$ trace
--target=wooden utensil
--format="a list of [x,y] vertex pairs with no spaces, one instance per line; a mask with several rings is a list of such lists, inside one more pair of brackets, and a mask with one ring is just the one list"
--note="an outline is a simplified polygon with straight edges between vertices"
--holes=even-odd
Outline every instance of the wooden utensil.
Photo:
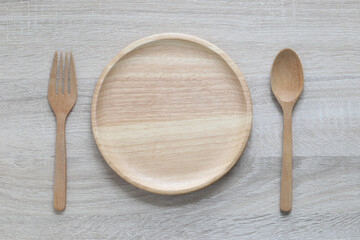
[[[64,76],[62,76],[62,61],[62,53],[60,53],[60,59],[59,68],[57,68],[57,52],[55,52],[51,70],[48,91],[48,101],[56,117],[57,124],[56,141],[55,166],[54,173],[54,187],[53,206],[56,211],[64,211],[66,204],[66,160],[65,127],[65,122],[69,113],[75,104],[77,97],[77,91],[75,69],[72,55],[70,52],[70,66],[68,66],[68,53],[65,54],[65,61]],[[57,79],[57,70],[58,72],[58,82]],[[69,74],[70,76],[70,82],[69,79]]]
[[300,60],[295,52],[290,49],[282,49],[276,57],[273,64],[271,74],[271,87],[273,92],[283,111],[283,147],[281,179],[280,208],[282,212],[290,212],[292,207],[292,130],[291,121],[292,111],[294,106],[302,91],[304,83],[304,79],[302,67]]
[[142,39],[128,46],[110,61],[101,75],[94,92],[91,111],[93,133],[98,147],[104,158],[113,170],[128,182],[144,190],[162,194],[179,194],[193,191],[209,185],[225,174],[238,160],[247,142],[251,127],[252,115],[250,95],[245,80],[233,61],[222,51],[211,43],[192,36],[181,34],[161,34]]

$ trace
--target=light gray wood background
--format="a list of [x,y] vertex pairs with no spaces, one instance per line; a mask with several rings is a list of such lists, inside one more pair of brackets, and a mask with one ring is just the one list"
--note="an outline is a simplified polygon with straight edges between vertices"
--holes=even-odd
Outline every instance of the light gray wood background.
[[[196,0],[174,1],[60,1],[8,1],[0,0],[0,239],[360,239],[360,79],[360,1],[314,1],[263,1],[214,1]],[[105,66],[115,54],[132,42],[146,36],[164,32],[177,32],[191,34],[208,40],[223,50],[236,62],[248,83],[253,102],[253,126],[250,139],[244,153],[234,168],[218,182],[202,190],[182,196],[164,196],[147,193],[126,183],[107,166],[97,149],[91,132],[90,119],[91,98],[97,79]],[[67,122],[68,195],[66,212],[57,215],[52,208],[52,193],[55,138],[55,119],[47,101],[47,88],[51,62],[55,50],[73,50],[78,80],[78,100]],[[269,79],[271,64],[278,51],[286,47],[293,48],[301,58],[305,75],[305,88],[293,115],[293,212],[286,216],[279,213],[279,193],[282,135],[282,117],[280,109],[271,93]]]

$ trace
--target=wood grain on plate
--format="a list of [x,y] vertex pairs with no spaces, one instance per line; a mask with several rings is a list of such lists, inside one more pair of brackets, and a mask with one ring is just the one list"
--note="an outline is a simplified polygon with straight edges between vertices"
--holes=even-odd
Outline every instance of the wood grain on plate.
[[92,125],[95,139],[102,155],[115,172],[134,185],[152,192],[164,194],[178,194],[193,191],[208,185],[222,176],[236,163],[246,144],[250,132],[252,116],[250,96],[246,83],[239,70],[230,58],[218,48],[206,41],[190,35],[168,33],[151,36],[140,40],[130,45],[113,58],[100,77],[94,92],[92,107]]

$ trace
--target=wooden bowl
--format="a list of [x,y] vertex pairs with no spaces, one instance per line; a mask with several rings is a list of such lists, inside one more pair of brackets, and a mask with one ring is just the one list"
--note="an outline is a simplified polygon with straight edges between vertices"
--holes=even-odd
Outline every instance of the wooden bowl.
[[229,171],[239,158],[246,144],[251,130],[252,116],[251,100],[247,85],[240,71],[232,60],[221,50],[207,41],[189,35],[168,33],[150,36],[130,44],[111,60],[102,73],[96,86],[92,100],[91,117],[93,133],[98,147],[105,160],[115,172],[128,182],[142,189],[159,194],[182,194],[202,188],[212,183]]

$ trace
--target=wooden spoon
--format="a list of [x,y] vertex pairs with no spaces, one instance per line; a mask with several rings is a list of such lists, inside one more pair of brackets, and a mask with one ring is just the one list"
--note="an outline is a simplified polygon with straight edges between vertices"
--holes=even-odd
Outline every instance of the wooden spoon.
[[273,64],[271,74],[271,87],[273,92],[283,111],[283,143],[282,162],[281,181],[280,204],[280,210],[283,212],[290,212],[292,207],[292,135],[291,118],[292,110],[303,89],[304,81],[302,66],[299,58],[293,50],[289,49],[282,49],[276,57]]

